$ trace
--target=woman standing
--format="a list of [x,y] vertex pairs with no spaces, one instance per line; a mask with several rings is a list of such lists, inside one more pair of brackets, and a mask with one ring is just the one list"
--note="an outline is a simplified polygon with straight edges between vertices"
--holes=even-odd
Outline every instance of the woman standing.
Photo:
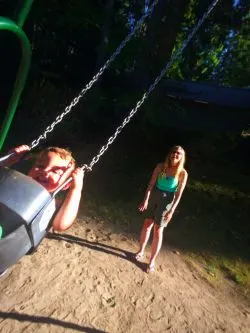
[[146,191],[144,200],[139,207],[139,211],[143,212],[147,210],[147,217],[144,222],[140,237],[140,247],[135,256],[136,260],[139,260],[143,257],[145,248],[149,239],[152,228],[154,226],[151,255],[147,270],[148,273],[154,271],[156,258],[162,246],[163,232],[164,228],[168,225],[180,200],[187,181],[188,176],[187,172],[184,168],[185,158],[185,150],[180,146],[173,146],[163,163],[158,164],[154,170]]

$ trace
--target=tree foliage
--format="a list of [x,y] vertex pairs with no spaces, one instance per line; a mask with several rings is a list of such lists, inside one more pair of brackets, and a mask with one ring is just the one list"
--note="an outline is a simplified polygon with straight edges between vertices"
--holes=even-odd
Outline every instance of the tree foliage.
[[[121,42],[131,30],[136,22],[147,9],[148,1],[112,0],[34,0],[34,4],[25,24],[24,29],[32,45],[33,54],[31,70],[26,91],[35,87],[44,87],[49,81],[49,86],[55,85],[57,89],[66,89],[67,95],[71,89],[80,90],[92,77],[98,69],[110,56]],[[121,118],[135,103],[142,95],[169,60],[172,53],[181,47],[192,28],[207,9],[212,1],[184,0],[160,0],[153,13],[144,23],[131,41],[122,52],[89,95],[88,109],[84,113],[90,115],[94,120],[103,115]],[[244,0],[227,0],[220,1],[209,18],[205,22],[192,41],[167,74],[168,78],[176,79],[211,82],[224,85],[245,87],[250,85],[250,68],[249,64],[250,44],[249,38],[250,32],[249,14],[250,4]],[[15,18],[15,12],[22,0],[5,0],[1,2],[0,14]],[[151,98],[151,103],[147,103],[145,115],[153,119],[151,110],[154,106],[154,98]],[[10,51],[6,68],[10,68],[16,53]],[[176,109],[176,105],[165,107]],[[159,97],[155,91],[154,97]]]
[[[250,5],[243,1],[225,1],[219,3],[211,16],[197,34],[191,44],[185,51],[179,61],[176,62],[170,71],[169,76],[179,79],[190,79],[196,81],[206,81],[229,86],[237,86],[244,87],[249,85],[249,72],[250,68],[249,61],[250,60],[249,53],[250,49],[249,38],[250,32],[249,17],[248,13],[250,8]],[[208,6],[202,2],[202,6],[198,1],[192,0],[189,3],[181,29],[176,39],[175,49],[179,48],[190,31],[191,28]]]
[[[115,49],[131,29],[133,25],[131,17],[136,20],[142,15],[145,8],[145,1],[119,0],[34,0],[33,8],[24,27],[32,43],[33,49],[33,65],[40,70],[79,80],[85,79],[93,73]],[[213,13],[197,34],[193,41],[169,72],[169,77],[181,79],[191,79],[197,81],[216,81],[219,77],[219,82],[223,84],[244,86],[249,84],[248,65],[250,47],[249,42],[250,27],[249,22],[250,18],[249,13],[250,5],[244,0],[228,0],[219,2]],[[134,78],[138,73],[139,79],[143,72],[150,80],[168,60],[172,52],[180,47],[194,25],[208,7],[211,2],[207,1],[190,0],[168,1],[160,0],[154,12],[141,28],[136,37],[127,47],[114,65],[117,69],[116,73],[130,75]],[[15,17],[14,9],[24,1],[19,0],[9,1],[5,0],[0,8],[1,14]]]

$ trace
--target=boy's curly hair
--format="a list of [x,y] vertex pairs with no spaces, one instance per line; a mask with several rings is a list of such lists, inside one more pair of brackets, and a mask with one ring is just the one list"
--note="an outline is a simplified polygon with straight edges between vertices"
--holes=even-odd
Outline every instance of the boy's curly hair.
[[69,161],[69,163],[73,163],[72,164],[75,168],[76,162],[73,156],[71,151],[67,149],[58,147],[47,147],[40,152],[37,157],[41,157],[42,155],[47,153],[49,152],[53,152],[60,156],[63,160]]

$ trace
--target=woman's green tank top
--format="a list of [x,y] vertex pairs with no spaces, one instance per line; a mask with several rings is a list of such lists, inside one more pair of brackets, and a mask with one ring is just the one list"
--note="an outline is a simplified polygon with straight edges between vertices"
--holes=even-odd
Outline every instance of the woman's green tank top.
[[168,192],[176,192],[178,185],[178,179],[172,176],[166,176],[162,174],[159,174],[157,178],[156,187],[157,188],[160,190]]

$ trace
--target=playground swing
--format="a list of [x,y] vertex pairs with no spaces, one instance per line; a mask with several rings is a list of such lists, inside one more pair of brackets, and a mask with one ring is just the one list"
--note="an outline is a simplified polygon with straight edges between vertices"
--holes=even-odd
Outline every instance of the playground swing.
[[[5,224],[5,237],[1,239],[3,230],[0,224],[0,272],[15,263],[21,257],[28,252],[32,252],[38,245],[45,235],[50,226],[50,221],[55,211],[55,196],[71,179],[66,182],[51,196],[41,185],[24,175],[8,168],[1,168],[0,173],[0,221]],[[66,107],[63,113],[57,117],[53,123],[47,127],[43,134],[31,143],[30,148],[33,149],[39,144],[42,139],[46,139],[48,133],[50,133],[54,128],[71,110],[109,67],[122,50],[135,34],[147,17],[151,15],[159,0],[154,0],[148,9],[137,22],[133,29],[120,44],[112,55],[99,70],[89,83],[81,91],[78,97],[74,98],[70,105]],[[2,146],[14,115],[16,105],[21,92],[21,84],[23,84],[28,70],[28,64],[25,68],[25,73],[22,73],[23,67],[19,70],[15,91],[12,97],[10,105],[4,122],[2,134],[0,136],[0,146]],[[33,0],[27,0],[18,19],[18,25],[8,19],[1,18],[0,23],[0,27],[4,30],[16,31],[24,37],[26,49],[30,49],[26,35],[22,32],[21,28],[32,4]],[[10,154],[0,158],[0,164],[12,156],[14,154]],[[24,55],[23,62],[26,59]]]
[[[55,210],[53,203],[56,194],[67,184],[71,181],[70,177],[52,196],[39,184],[31,178],[13,170],[3,167],[0,171],[0,221],[5,221],[13,226],[13,230],[7,236],[0,240],[0,272],[5,270],[17,262],[20,258],[33,249],[39,244],[46,234],[50,226],[49,222]],[[184,42],[181,48],[172,55],[170,60],[134,107],[113,134],[102,147],[96,156],[95,155],[89,165],[82,165],[81,168],[85,171],[91,171],[94,166],[124,128],[130,121],[172,65],[179,57],[193,37],[204,21],[209,15],[219,0],[214,0],[205,13],[198,22]],[[46,137],[46,134],[52,131],[55,125],[46,129],[43,135],[32,143],[32,148],[39,144],[40,140]],[[59,116],[57,123],[61,121],[65,114],[64,112],[62,117]],[[77,97],[77,101],[74,105],[78,103],[81,94]],[[3,157],[2,160],[6,159],[9,155]]]
[[[21,257],[28,252],[32,252],[44,237],[49,227],[49,222],[55,210],[55,195],[59,192],[62,187],[52,196],[48,194],[46,190],[30,178],[13,170],[2,168],[0,175],[0,221],[6,225],[5,230],[5,237],[1,240],[3,231],[0,224],[0,272],[16,262]],[[33,0],[26,0],[17,20],[17,24],[10,20],[5,18],[0,18],[0,29],[14,32],[21,41],[22,48],[25,52],[23,53],[22,64],[19,69],[12,98],[5,118],[3,124],[0,136],[0,149],[5,139],[14,115],[16,106],[25,80],[29,65],[30,59],[30,46],[27,38],[25,34],[21,29],[27,15],[30,10]],[[48,133],[52,131],[55,125],[61,122],[64,116],[66,116],[85,94],[109,67],[122,50],[135,34],[147,17],[151,15],[159,0],[154,0],[148,9],[137,22],[133,29],[120,44],[112,55],[99,70],[89,83],[82,89],[78,97],[73,99],[70,105],[66,107],[63,113],[55,119],[53,123],[47,127],[43,134],[31,143],[30,148],[33,149],[39,144],[42,139],[46,139]],[[0,158],[0,164],[10,157],[12,154]]]

